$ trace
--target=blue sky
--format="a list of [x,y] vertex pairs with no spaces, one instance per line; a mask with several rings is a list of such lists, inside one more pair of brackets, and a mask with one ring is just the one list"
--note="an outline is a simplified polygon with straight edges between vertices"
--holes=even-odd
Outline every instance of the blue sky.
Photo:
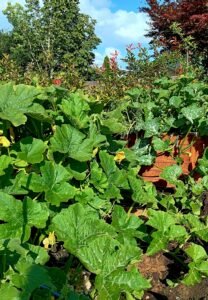
[[[144,13],[139,12],[139,6],[145,5],[145,0],[80,0],[80,10],[97,20],[96,29],[97,35],[101,38],[102,42],[95,51],[95,55],[96,57],[95,62],[97,65],[101,65],[105,55],[110,55],[114,50],[118,50],[121,58],[125,56],[125,50],[126,46],[132,43],[136,44],[140,43],[143,45],[148,45],[148,39],[144,36],[148,29],[147,23],[148,19]],[[1,12],[6,6],[7,0],[0,0],[0,29],[9,29],[9,25]],[[10,0],[11,3],[19,2],[19,3],[23,4],[25,0]]]
[[138,8],[144,5],[146,1],[144,0],[122,0],[112,0],[111,3],[111,7],[114,12],[119,9],[129,11],[138,11]]

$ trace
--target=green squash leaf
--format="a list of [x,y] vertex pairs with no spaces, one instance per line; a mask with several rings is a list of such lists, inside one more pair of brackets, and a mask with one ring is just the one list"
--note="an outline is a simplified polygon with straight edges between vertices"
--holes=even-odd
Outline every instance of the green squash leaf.
[[45,151],[47,147],[47,144],[42,141],[43,140],[32,138],[33,137],[29,137],[22,139],[20,142],[20,146],[21,152],[19,152],[17,153],[17,157],[21,160],[25,161],[31,164],[38,163],[40,163],[43,159],[43,154]]
[[167,212],[152,210],[154,209],[149,209],[148,211],[149,219],[147,222],[148,225],[153,227],[161,232],[166,232],[173,224],[174,226],[176,222],[176,218],[172,215]]
[[182,281],[182,283],[183,283],[188,286],[192,286],[197,284],[201,282],[202,277],[199,271],[198,271],[194,268],[192,269],[190,269],[189,273],[186,275]]
[[69,119],[72,125],[76,128],[80,129],[88,127],[89,119],[88,112],[89,114],[90,108],[87,102],[77,93],[73,93],[75,94],[71,94],[69,98],[62,101],[62,104],[60,105],[61,109],[63,112]]
[[78,130],[70,125],[65,124],[60,127],[57,127],[56,131],[53,137],[50,139],[51,143],[51,147],[52,151],[57,152],[68,154],[68,156],[74,159],[82,162],[83,161],[87,161],[91,159],[92,157],[93,152],[93,148],[96,147],[94,140],[87,138],[86,137],[83,133]]
[[203,116],[204,110],[201,106],[200,108],[197,104],[193,104],[189,106],[182,109],[181,108],[181,113],[183,114],[186,119],[188,119],[192,124],[194,120],[197,119],[201,118]]
[[158,231],[159,232],[154,232],[154,237],[148,247],[147,250],[146,254],[149,255],[153,255],[161,251],[166,249],[168,244],[168,239],[162,232]]
[[197,267],[196,267],[198,271],[206,275],[207,277],[208,275],[208,261],[204,261],[202,262],[198,265],[197,263]]
[[147,138],[152,137],[154,135],[158,135],[159,131],[160,124],[159,119],[155,119],[157,118],[151,120],[147,120],[144,125],[145,134],[144,137]]
[[37,120],[43,122],[51,123],[52,120],[48,113],[43,106],[37,103],[34,103],[32,106],[28,107],[26,114],[26,115],[31,117],[32,118]]
[[11,251],[19,254],[19,255],[30,263],[34,263],[42,265],[44,265],[49,259],[50,258],[46,249],[42,247],[34,245],[27,243],[21,244],[21,240],[19,239],[10,239],[8,243],[7,248]]
[[127,239],[129,242],[136,245],[136,241],[135,238],[144,238],[146,234],[144,228],[142,228],[143,222],[141,219],[134,215],[129,213],[126,213],[124,209],[120,206],[116,205],[114,208],[112,215],[112,224],[120,236],[118,237],[119,241],[123,241]]
[[10,275],[11,277],[11,284],[17,288],[21,290],[21,300],[29,300],[31,295],[34,290],[38,288],[42,285],[45,285],[52,289],[55,288],[52,283],[48,271],[42,266],[40,266],[36,264],[31,264],[27,261],[23,259],[22,259],[15,265],[16,273],[14,270],[12,275]]
[[[104,235],[106,236],[96,236],[92,239],[87,242],[85,246],[84,245],[78,249],[76,254],[85,266],[93,273],[98,274],[102,274],[102,276],[108,275],[118,269],[123,268],[123,269],[133,260],[138,260],[141,254],[137,249],[139,248],[121,244],[110,236]],[[103,252],[106,255],[102,255]]]
[[110,274],[109,276],[105,277],[98,275],[96,278],[95,285],[98,291],[98,299],[107,300],[119,300],[121,296],[121,293],[125,292],[125,293],[129,292],[130,293],[136,292],[140,293],[150,288],[152,286],[151,285],[147,279],[143,278],[136,268],[134,268],[127,272],[119,269]]
[[93,161],[91,164],[91,166],[90,171],[91,169],[90,176],[90,181],[99,192],[103,193],[104,191],[108,186],[109,185],[108,180],[102,169],[101,169],[96,161]]
[[0,119],[7,120],[11,122],[16,127],[26,123],[27,119],[26,114],[28,112],[28,108],[33,106],[34,97],[41,93],[41,91],[35,87],[21,84],[16,86],[11,83],[6,83],[8,84],[0,85]]
[[11,163],[12,163],[13,159],[10,157],[6,155],[1,155],[0,158],[0,176],[4,175],[5,173],[5,168],[6,170]]
[[69,163],[66,168],[69,173],[70,173],[72,178],[74,177],[76,180],[81,181],[85,179],[87,175],[88,167],[88,166],[87,162],[80,162],[76,160],[70,159]]
[[107,176],[108,177],[112,175],[112,174],[116,172],[117,168],[116,164],[112,155],[110,155],[105,151],[101,151],[99,152],[99,156],[101,164],[101,165]]
[[152,141],[154,149],[156,150],[154,151],[162,151],[160,152],[169,151],[170,149],[170,140],[162,140],[162,139],[157,137],[153,137]]
[[102,128],[102,131],[107,134],[113,134],[126,132],[126,126],[124,126],[121,122],[114,118],[109,119],[103,120],[102,121],[102,126],[103,124],[104,128]]
[[142,179],[136,177],[130,176],[128,176],[129,183],[131,188],[133,192],[132,197],[133,201],[144,205],[148,203],[156,204],[157,203],[156,194],[156,190],[152,183],[147,182],[146,184]]
[[68,209],[64,209],[52,219],[51,231],[54,231],[57,236],[59,240],[64,241],[65,248],[69,251],[75,255],[77,255],[77,250],[87,244],[88,240],[92,239],[97,236],[102,235],[110,235],[115,236],[115,232],[114,228],[103,221],[96,218],[85,209],[81,204],[77,203],[78,204],[71,205]]
[[178,177],[182,174],[182,170],[181,166],[175,165],[171,165],[173,166],[169,166],[165,168],[164,168],[160,175],[160,177],[164,179],[168,182],[173,184],[177,182]]
[[187,214],[184,219],[184,221],[185,225],[189,227],[190,229],[191,234],[193,234],[197,236],[201,239],[205,241],[206,242],[208,242],[208,226],[201,222],[200,221],[198,217],[192,214]]
[[196,262],[200,261],[207,258],[208,257],[206,252],[204,248],[201,246],[193,243],[190,245],[184,250],[187,255],[192,258],[193,261]]
[[172,96],[169,100],[169,104],[174,107],[177,108],[179,108],[182,102],[182,98],[179,96]]
[[30,230],[33,226],[37,228],[44,228],[49,215],[47,208],[42,204],[32,200],[29,198],[24,199],[23,202],[17,200],[12,196],[6,194],[0,191],[0,204],[1,208],[0,213],[0,220],[6,222],[0,225],[0,239],[7,239],[8,237],[13,238],[21,238],[21,240],[26,241],[30,238]]
[[21,298],[21,292],[16,288],[9,283],[6,282],[0,286],[0,294],[2,298],[2,299],[15,300],[20,300]]
[[42,176],[38,175],[35,173],[31,173],[22,181],[22,185],[27,189],[31,190],[34,192],[45,192],[45,199],[54,205],[59,206],[61,202],[66,202],[74,197],[76,193],[77,189],[73,186],[66,182],[70,177],[71,179],[71,174],[61,165],[56,164],[52,162],[46,161],[44,165],[40,168]]

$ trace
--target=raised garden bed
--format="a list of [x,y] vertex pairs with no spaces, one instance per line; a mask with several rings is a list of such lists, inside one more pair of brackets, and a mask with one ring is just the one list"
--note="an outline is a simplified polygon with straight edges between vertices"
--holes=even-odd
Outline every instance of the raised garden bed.
[[[156,184],[156,186],[165,186],[169,187],[171,185],[161,178],[160,175],[161,173],[166,167],[174,165],[178,163],[182,167],[183,175],[188,175],[196,168],[198,158],[201,158],[203,154],[205,149],[208,145],[208,137],[199,137],[194,134],[190,134],[184,137],[178,136],[169,136],[167,135],[163,137],[163,141],[169,140],[173,146],[172,150],[169,152],[157,152],[157,155],[154,164],[150,166],[143,166],[139,173],[143,178],[144,180],[152,182]],[[195,178],[198,179],[199,175],[195,173]]]

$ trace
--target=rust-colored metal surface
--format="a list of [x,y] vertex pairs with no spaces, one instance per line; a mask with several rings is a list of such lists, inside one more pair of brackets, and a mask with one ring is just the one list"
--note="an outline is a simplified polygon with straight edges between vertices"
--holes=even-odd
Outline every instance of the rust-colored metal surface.
[[202,157],[204,150],[208,145],[208,137],[204,137],[202,138],[197,136],[193,134],[189,134],[189,135],[185,137],[171,136],[167,136],[167,135],[163,137],[164,140],[169,139],[173,145],[171,153],[163,152],[164,153],[158,152],[155,162],[152,166],[143,166],[139,173],[144,179],[144,180],[153,182],[156,186],[167,187],[172,187],[172,185],[167,184],[167,182],[160,177],[161,172],[165,167],[170,166],[177,163],[176,158],[181,159],[182,163],[181,166],[183,171],[183,175],[188,175],[196,166],[198,158]]

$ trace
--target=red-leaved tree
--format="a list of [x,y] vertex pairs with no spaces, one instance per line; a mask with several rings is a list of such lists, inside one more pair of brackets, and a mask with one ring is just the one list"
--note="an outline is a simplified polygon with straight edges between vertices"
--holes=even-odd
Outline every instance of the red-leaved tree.
[[142,11],[148,14],[151,20],[150,26],[151,24],[150,30],[147,36],[151,37],[154,40],[159,40],[166,49],[173,49],[179,47],[181,47],[182,43],[181,36],[176,34],[171,28],[172,23],[178,23],[185,37],[192,36],[194,41],[196,45],[196,51],[204,55],[205,60],[207,60],[208,54],[208,0],[165,0],[161,1],[157,0],[146,0],[148,6],[141,8],[141,12]]

